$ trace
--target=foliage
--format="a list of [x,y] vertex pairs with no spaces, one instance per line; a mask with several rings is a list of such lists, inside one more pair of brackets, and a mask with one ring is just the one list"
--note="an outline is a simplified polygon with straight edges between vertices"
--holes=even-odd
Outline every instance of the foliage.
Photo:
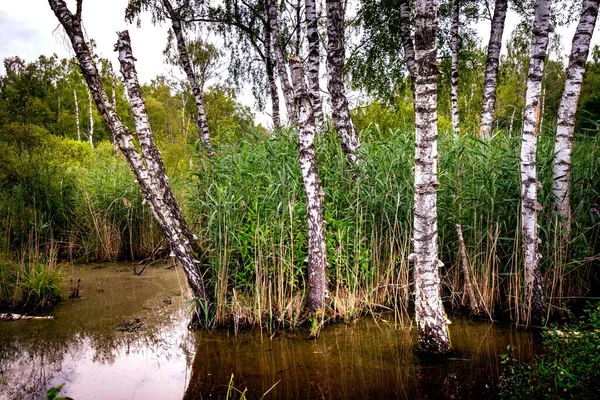
[[[246,320],[290,321],[295,300],[304,296],[306,244],[304,192],[297,160],[294,132],[283,131],[266,140],[259,137],[221,145],[211,166],[198,163],[190,200],[191,213],[202,228],[200,237],[211,256],[219,314],[217,323],[227,322],[240,298],[251,298],[253,317]],[[348,318],[368,310],[369,305],[408,307],[410,271],[406,258],[410,249],[413,190],[412,172],[414,145],[411,132],[399,130],[389,134],[362,132],[362,162],[358,171],[349,171],[333,132],[325,131],[317,146],[317,162],[323,187],[331,295],[329,316]],[[468,136],[455,140],[442,131],[440,142],[439,226],[441,258],[447,266],[442,270],[445,295],[462,293],[462,288],[454,283],[460,274],[456,258],[458,244],[454,225],[461,222],[477,282],[489,297],[489,311],[501,306],[514,307],[509,292],[514,278],[522,275],[522,271],[513,269],[520,251],[517,230],[519,226],[519,138],[498,134],[490,144]],[[573,216],[575,220],[568,273],[564,277],[564,289],[581,295],[581,281],[590,270],[584,259],[595,252],[599,243],[595,235],[600,223],[590,209],[598,197],[593,182],[600,179],[597,156],[598,139],[578,137],[575,144],[573,179]],[[554,215],[552,210],[551,177],[554,138],[544,135],[540,138],[539,165],[542,186],[540,201],[545,207],[540,216],[544,268],[549,277],[555,272]]]
[[60,392],[63,388],[65,384],[61,384],[48,390],[46,394],[46,400],[67,400],[67,398],[65,397],[57,397]]
[[59,270],[52,266],[36,264],[34,265],[27,265],[24,271],[23,281],[20,283],[23,291],[24,304],[27,308],[38,309],[43,309],[52,307],[56,301],[62,298],[60,289],[61,275]]
[[502,393],[502,398],[517,399],[526,397],[540,399],[591,399],[600,397],[600,388],[598,384],[600,377],[600,325],[600,304],[588,306],[584,316],[578,321],[563,326],[553,325],[542,333],[544,349],[544,354],[535,357],[530,363],[523,363],[518,361],[511,355],[509,346],[509,353],[502,356],[502,362],[505,366]]

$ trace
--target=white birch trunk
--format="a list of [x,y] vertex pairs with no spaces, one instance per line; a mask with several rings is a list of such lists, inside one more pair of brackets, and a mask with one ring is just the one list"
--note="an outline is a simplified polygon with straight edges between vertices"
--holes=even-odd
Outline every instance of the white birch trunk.
[[557,128],[554,152],[555,156],[553,167],[553,184],[554,206],[561,219],[561,226],[563,233],[563,243],[567,244],[571,227],[570,192],[570,175],[574,128],[577,106],[581,90],[590,44],[597,18],[600,0],[587,0],[583,1],[582,13],[576,31],[573,38],[571,52],[567,69],[567,77],[558,112]]
[[80,120],[79,108],[77,94],[75,89],[73,90],[75,109],[76,126],[77,140],[81,141]]
[[526,302],[529,308],[529,320],[538,323],[545,314],[545,307],[540,266],[539,239],[538,235],[537,214],[541,207],[537,200],[537,192],[538,186],[536,157],[542,82],[545,60],[547,56],[548,38],[550,26],[550,0],[537,0],[536,4],[531,55],[528,76],[524,117],[521,151],[521,218],[523,257],[527,289],[526,293],[527,297]]
[[318,30],[317,9],[315,0],[305,0],[305,8],[307,37],[309,53],[308,51],[308,65],[307,73],[308,83],[308,92],[314,112],[314,118],[317,126],[321,126],[323,122],[323,113],[321,101],[319,81],[320,60],[319,53],[319,39]]
[[411,81],[413,82],[413,87],[415,82],[417,71],[416,69],[414,43],[410,31],[410,26],[411,14],[410,7],[407,0],[399,0],[400,14],[400,24],[399,31],[402,43],[406,65],[411,77]]
[[203,104],[203,89],[199,83],[197,78],[194,72],[187,48],[186,42],[183,33],[183,29],[181,25],[181,18],[178,12],[174,10],[169,0],[162,0],[164,6],[168,14],[171,21],[171,26],[175,35],[178,51],[180,64],[187,76],[195,100],[197,112],[196,127],[200,136],[200,140],[202,144],[207,151],[209,155],[213,155],[212,145],[210,135],[208,123]]
[[328,87],[332,109],[332,119],[336,129],[339,140],[347,160],[352,165],[359,163],[359,138],[351,119],[348,101],[345,94],[345,88],[343,80],[343,71],[345,59],[344,36],[344,8],[341,0],[326,0],[327,24],[327,32],[328,36],[327,53]]
[[440,280],[438,270],[441,264],[438,253],[437,206],[437,188],[439,184],[437,177],[438,154],[437,149],[437,73],[437,23],[436,19],[437,2],[429,0],[416,0],[415,50],[417,69],[415,88],[415,117],[416,135],[415,158],[415,190],[413,236],[414,253],[410,257],[414,261],[415,297],[415,313],[419,336],[419,345],[422,350],[429,353],[443,353],[450,350],[450,339],[440,294]]
[[[146,165],[146,159],[139,154],[133,142],[133,138],[112,107],[101,83],[98,71],[93,61],[88,47],[85,41],[81,24],[81,0],[77,1],[77,12],[72,14],[63,0],[49,0],[50,6],[69,37],[85,79],[100,113],[107,123],[138,182],[145,202],[149,204],[153,214],[169,243],[173,252],[182,266],[194,295],[206,303],[210,302],[211,298],[205,286],[203,276],[200,272],[199,262],[193,255],[196,245],[190,241],[189,237],[181,237],[179,232],[189,232],[189,228],[182,218],[178,229],[173,217],[180,210],[176,204],[166,204],[164,199],[170,199],[170,188],[154,181]],[[172,208],[168,211],[163,210],[165,205]],[[195,322],[199,323],[197,309]],[[120,40],[118,44],[122,46],[124,42]],[[129,57],[129,61],[133,61],[133,57]],[[182,226],[186,224],[187,229]]]
[[459,102],[458,91],[459,79],[458,62],[459,40],[459,0],[452,0],[452,14],[451,37],[451,116],[454,135],[459,135],[460,131],[459,112]]
[[281,43],[281,35],[279,21],[279,14],[276,0],[266,0],[268,17],[272,36],[271,40],[276,61],[276,65],[286,106],[288,116],[288,120],[295,124],[297,121],[296,109],[294,99],[294,92],[289,80],[286,64]]
[[304,187],[307,198],[308,248],[308,310],[315,311],[323,308],[327,293],[327,281],[326,274],[327,260],[322,203],[323,194],[317,170],[315,146],[315,124],[312,106],[305,83],[302,63],[298,57],[291,57],[290,62],[290,67],[296,102],[298,118],[299,137],[298,141],[299,159]]
[[[117,107],[116,98],[115,81],[115,77],[113,69],[112,62],[109,62],[108,67],[109,65],[109,71],[111,82],[111,103],[116,113]],[[114,153],[115,157],[117,156],[118,152],[118,146],[116,142],[114,134],[112,134],[112,140],[114,149]]]
[[495,0],[495,7],[491,27],[490,38],[488,44],[488,52],[486,64],[486,71],[484,80],[483,97],[483,103],[480,127],[480,137],[484,139],[490,139],[492,134],[493,125],[495,114],[497,78],[502,42],[502,38],[506,17],[508,0]]
[[270,27],[267,27],[265,34],[265,63],[268,83],[272,106],[272,119],[274,128],[278,128],[281,126],[280,111],[278,88],[276,83],[274,62],[272,56],[272,44]]
[[93,108],[92,101],[93,103],[91,92],[88,91],[89,105],[88,109],[89,113],[89,130],[88,137],[91,148],[94,148],[93,137],[94,129]]

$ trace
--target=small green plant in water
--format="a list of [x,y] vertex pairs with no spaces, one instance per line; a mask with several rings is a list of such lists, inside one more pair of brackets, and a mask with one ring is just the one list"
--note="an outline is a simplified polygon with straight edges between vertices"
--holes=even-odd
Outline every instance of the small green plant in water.
[[25,305],[34,309],[42,308],[49,308],[62,297],[60,287],[61,275],[59,270],[53,267],[40,264],[36,264],[26,269],[24,274],[24,278],[21,284],[24,296],[24,301]]
[[587,399],[600,398],[600,367],[600,304],[587,308],[584,316],[577,322],[560,327],[554,324],[543,334],[544,354],[537,356],[529,363],[520,362],[514,355],[514,349],[510,345],[507,349],[508,354],[503,354],[501,361],[505,366],[502,379],[501,392],[502,397],[506,399],[532,398],[541,399]]
[[188,304],[190,308],[190,313],[193,315],[192,320],[192,325],[199,325],[197,327],[201,327],[208,328],[214,326],[214,316],[211,310],[211,305],[209,301],[204,300],[197,297],[194,297],[185,303]]
[[1,376],[0,377],[0,385],[6,385],[7,383],[5,379]]
[[65,397],[57,397],[60,392],[64,386],[64,384],[61,384],[48,390],[46,396],[46,400],[67,400],[71,398]]

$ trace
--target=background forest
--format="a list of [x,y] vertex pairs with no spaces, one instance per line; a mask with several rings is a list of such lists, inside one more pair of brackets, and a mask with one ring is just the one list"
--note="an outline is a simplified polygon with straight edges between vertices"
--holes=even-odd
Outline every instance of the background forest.
[[[211,76],[218,83],[203,89],[204,106],[214,152],[212,158],[203,148],[194,123],[198,115],[191,86],[171,77],[159,76],[142,86],[153,137],[160,150],[173,190],[202,248],[213,277],[210,283],[215,293],[217,324],[299,324],[306,286],[306,203],[296,145],[297,131],[284,125],[270,130],[256,123],[251,109],[241,106],[237,99],[243,83],[250,84],[260,109],[273,103],[261,45],[239,28],[256,22],[252,13],[263,11],[259,0],[253,9],[229,8],[230,2],[210,8],[195,23],[215,36],[214,44],[195,38],[190,28],[188,50],[202,86],[210,78],[210,66],[228,60],[229,76]],[[0,304],[47,305],[56,293],[40,293],[41,284],[56,285],[61,276],[59,261],[90,262],[146,258],[165,245],[160,231],[123,156],[117,152],[109,129],[96,107],[75,60],[43,55],[36,60],[23,60],[16,56],[4,60],[5,74],[0,79]],[[412,232],[414,139],[413,85],[404,58],[399,56],[400,38],[394,1],[361,0],[355,17],[346,20],[346,84],[359,100],[351,113],[360,141],[360,163],[349,167],[325,105],[325,121],[317,137],[317,163],[323,190],[331,318],[349,319],[370,310],[389,308],[407,316],[411,294],[409,255]],[[532,11],[518,1],[511,5],[522,12],[523,21],[508,37],[500,62],[497,86],[496,117],[491,141],[479,137],[487,51],[472,27],[482,18],[491,18],[488,2],[465,1],[461,3],[461,30],[458,49],[460,134],[453,129],[451,108],[450,4],[440,4],[438,103],[439,151],[439,238],[443,300],[459,309],[467,304],[456,224],[461,224],[473,281],[483,314],[503,313],[522,323],[524,278],[521,264],[519,156],[530,52]],[[597,273],[600,238],[600,48],[591,50],[577,113],[571,183],[572,234],[567,246],[560,242],[557,214],[553,211],[552,172],[557,114],[565,80],[566,57],[556,45],[544,71],[539,128],[538,163],[542,267],[548,301],[557,311],[563,307],[563,300],[600,291]],[[122,80],[106,59],[95,58],[102,84],[130,132],[135,132],[134,120]],[[308,54],[307,39],[301,28],[300,4],[280,4],[285,56]],[[168,62],[178,64],[172,46],[164,55]],[[569,16],[556,14],[557,23]]]

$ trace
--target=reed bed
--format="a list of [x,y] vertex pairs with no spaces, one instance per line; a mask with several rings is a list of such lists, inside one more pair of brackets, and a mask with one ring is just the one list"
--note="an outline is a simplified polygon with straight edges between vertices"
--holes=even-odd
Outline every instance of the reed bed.
[[[301,306],[306,288],[305,276],[306,238],[304,198],[293,132],[284,131],[267,140],[258,138],[221,145],[211,166],[197,169],[193,179],[194,189],[189,200],[190,213],[201,228],[201,239],[210,255],[217,301],[217,324],[276,326],[297,324],[303,321]],[[323,187],[329,269],[329,305],[324,320],[348,320],[365,313],[388,309],[396,310],[398,321],[405,321],[410,309],[412,272],[407,260],[410,248],[413,195],[413,140],[410,132],[398,131],[386,137],[375,136],[363,131],[362,163],[355,171],[349,170],[334,135],[328,131],[318,140],[318,165]],[[440,256],[445,265],[441,270],[444,301],[454,309],[470,309],[465,300],[464,279],[459,264],[459,248],[455,225],[462,224],[472,280],[482,314],[491,318],[503,313],[521,324],[527,320],[527,308],[523,302],[524,288],[519,231],[519,138],[498,135],[488,144],[469,136],[453,139],[442,136],[440,146],[439,232]],[[545,281],[552,311],[562,310],[564,298],[586,295],[592,280],[593,255],[598,253],[598,216],[591,210],[598,199],[598,138],[578,137],[575,146],[573,177],[573,233],[568,246],[559,246],[556,217],[552,210],[551,177],[553,137],[540,137],[539,168],[542,186],[540,199],[544,207],[539,216]]]

